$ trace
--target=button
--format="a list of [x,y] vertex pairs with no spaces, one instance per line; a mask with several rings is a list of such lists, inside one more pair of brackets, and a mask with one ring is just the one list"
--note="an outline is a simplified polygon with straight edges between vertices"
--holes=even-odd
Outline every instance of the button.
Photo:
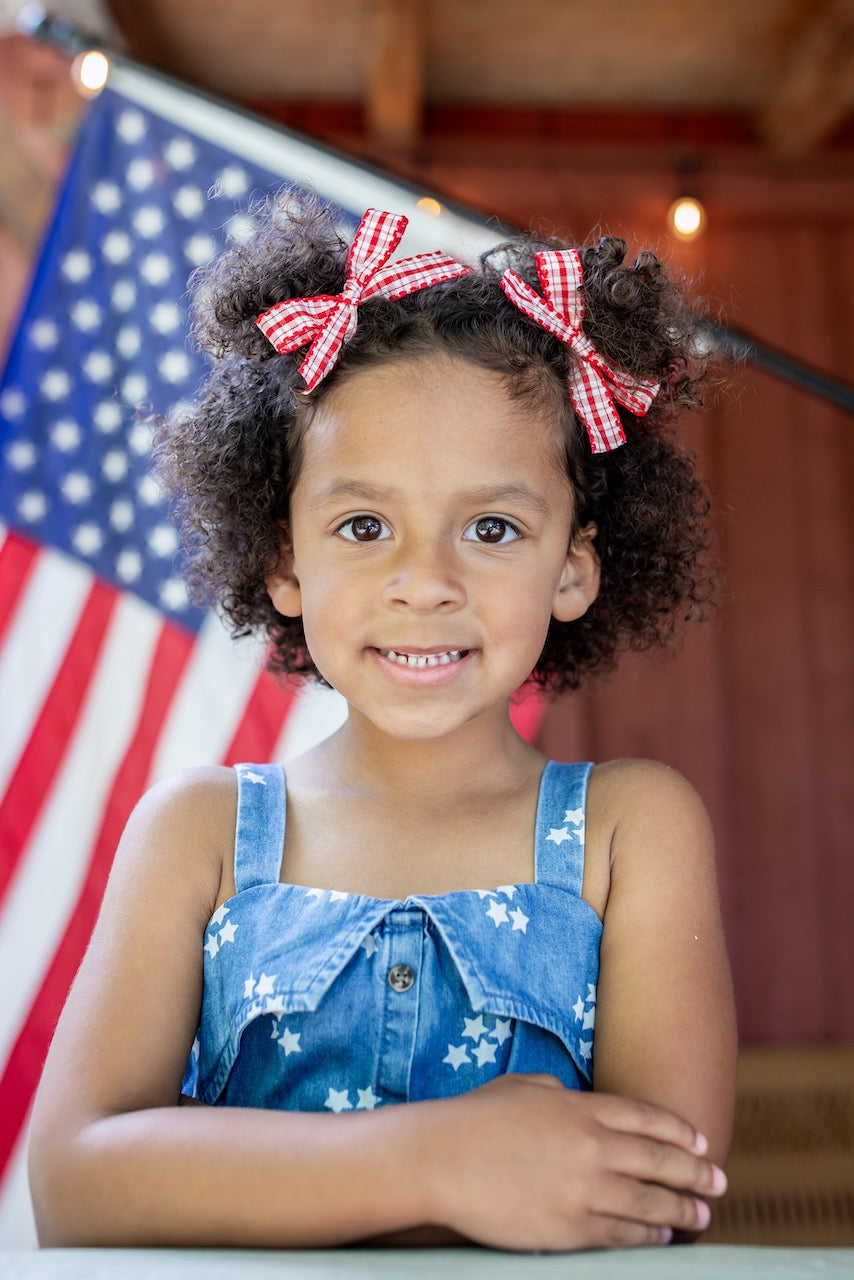
[[408,990],[412,985],[414,981],[414,973],[411,967],[406,964],[400,963],[393,966],[388,972],[387,979],[389,986],[394,990],[400,992]]

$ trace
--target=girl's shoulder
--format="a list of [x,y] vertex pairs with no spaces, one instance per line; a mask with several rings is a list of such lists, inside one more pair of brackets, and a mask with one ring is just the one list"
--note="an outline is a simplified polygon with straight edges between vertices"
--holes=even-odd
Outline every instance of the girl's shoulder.
[[713,856],[713,837],[706,807],[693,785],[678,771],[660,762],[644,759],[617,759],[598,765],[591,774],[588,793],[587,818],[588,839],[592,847],[601,849],[611,882],[619,871],[624,877],[645,876],[653,867],[659,873],[677,861],[683,870],[691,863],[706,864]]
[[231,866],[237,810],[237,780],[233,769],[222,766],[202,766],[183,770],[158,781],[144,793],[130,816],[117,851],[114,869],[120,880],[129,880],[141,892],[167,884],[184,888],[202,911],[214,909],[225,869]]

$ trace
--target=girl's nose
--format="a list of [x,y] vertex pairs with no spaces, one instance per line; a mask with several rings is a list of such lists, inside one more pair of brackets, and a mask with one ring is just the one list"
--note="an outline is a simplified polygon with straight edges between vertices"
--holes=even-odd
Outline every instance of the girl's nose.
[[450,610],[458,608],[465,602],[466,594],[458,563],[451,549],[437,543],[420,541],[400,550],[384,589],[385,602],[394,607],[406,607],[417,611]]

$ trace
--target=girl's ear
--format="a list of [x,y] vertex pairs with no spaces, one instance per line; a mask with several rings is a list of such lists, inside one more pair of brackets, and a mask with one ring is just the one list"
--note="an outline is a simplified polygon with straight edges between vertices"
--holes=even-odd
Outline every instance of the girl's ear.
[[265,583],[268,594],[276,610],[284,616],[297,617],[302,613],[300,585],[295,569],[293,547],[287,527],[281,527],[281,543],[279,561],[274,572],[265,578]]
[[581,617],[597,597],[600,583],[600,558],[593,542],[598,531],[596,525],[591,523],[579,531],[569,550],[553,602],[552,615],[557,621],[568,622]]

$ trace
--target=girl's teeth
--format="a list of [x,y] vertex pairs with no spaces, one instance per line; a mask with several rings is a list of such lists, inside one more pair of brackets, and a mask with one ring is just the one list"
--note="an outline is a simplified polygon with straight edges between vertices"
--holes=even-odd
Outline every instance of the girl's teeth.
[[400,665],[419,668],[424,667],[433,667],[447,664],[454,661],[459,661],[461,657],[461,651],[449,651],[445,653],[433,655],[422,655],[401,653],[390,651],[381,651],[386,657]]

